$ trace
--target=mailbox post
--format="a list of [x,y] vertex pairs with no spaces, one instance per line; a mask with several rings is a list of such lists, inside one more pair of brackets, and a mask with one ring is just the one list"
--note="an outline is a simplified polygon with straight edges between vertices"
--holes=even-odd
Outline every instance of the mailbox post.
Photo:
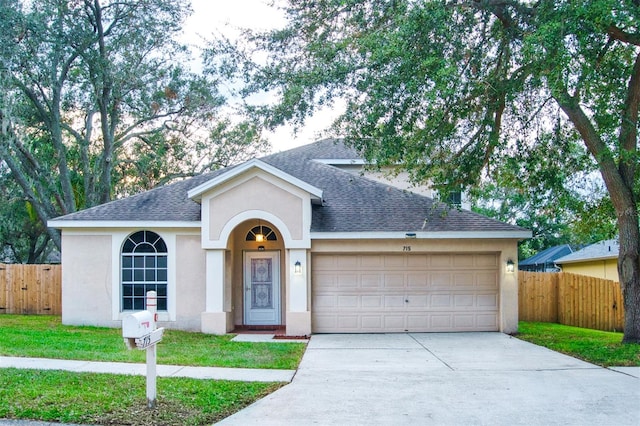
[[[156,344],[151,344],[146,350],[146,386],[147,406],[150,410],[156,407],[156,398],[157,394],[156,389],[156,382],[157,372],[156,367],[157,357]],[[157,309],[157,295],[155,291],[149,291],[147,294],[147,310],[153,315],[152,328],[151,333],[156,332]]]
[[141,350],[146,349],[146,386],[147,406],[150,410],[156,407],[156,376],[157,378],[156,363],[157,356],[156,345],[162,339],[164,328],[156,329],[157,313],[157,296],[155,291],[149,291],[147,294],[147,310],[131,314],[124,317],[122,323],[122,330],[123,336],[126,346],[130,349],[136,348]]

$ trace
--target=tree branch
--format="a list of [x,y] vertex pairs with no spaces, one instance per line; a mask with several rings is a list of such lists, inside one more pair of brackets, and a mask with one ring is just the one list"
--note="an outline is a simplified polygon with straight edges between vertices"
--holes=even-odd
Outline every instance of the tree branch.
[[607,32],[610,37],[625,43],[636,45],[636,46],[640,46],[640,35],[638,34],[627,33],[614,25],[610,25],[607,29]]
[[633,187],[635,175],[638,159],[636,155],[638,150],[638,117],[640,102],[640,52],[636,58],[628,87],[624,110],[622,116],[619,138],[621,150],[620,154],[619,165],[620,172],[625,182],[629,187]]

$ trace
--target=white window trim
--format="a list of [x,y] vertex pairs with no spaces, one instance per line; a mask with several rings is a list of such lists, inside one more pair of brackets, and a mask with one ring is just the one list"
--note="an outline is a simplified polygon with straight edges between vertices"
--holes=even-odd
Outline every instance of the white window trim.
[[152,231],[160,236],[164,241],[167,247],[167,311],[158,312],[158,321],[176,321],[176,301],[177,293],[176,284],[177,280],[176,245],[176,233],[172,232],[164,232],[163,230],[146,227],[140,227],[142,228],[123,231],[115,231],[111,233],[112,237],[112,320],[120,321],[133,311],[121,311],[122,290],[121,281],[121,248],[127,238],[132,234],[141,230],[147,230]]

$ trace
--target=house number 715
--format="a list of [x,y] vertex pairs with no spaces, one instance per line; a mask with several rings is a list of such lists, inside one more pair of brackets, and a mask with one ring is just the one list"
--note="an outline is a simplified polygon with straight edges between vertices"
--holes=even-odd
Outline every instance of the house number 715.
[[403,246],[403,251],[406,252],[410,252],[411,250],[411,246]]

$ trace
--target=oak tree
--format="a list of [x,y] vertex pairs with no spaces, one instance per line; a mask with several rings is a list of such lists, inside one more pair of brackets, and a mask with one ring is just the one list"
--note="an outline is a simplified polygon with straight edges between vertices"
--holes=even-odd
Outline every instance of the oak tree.
[[[217,157],[214,146],[226,143],[224,139],[213,140],[211,135],[221,136],[219,127],[222,123],[226,133],[233,133],[236,123],[225,118],[222,110],[225,100],[218,91],[218,79],[191,72],[189,65],[193,57],[187,46],[177,41],[191,8],[188,0],[3,0],[0,5],[0,158],[41,222],[46,225],[48,219],[102,203],[175,179],[215,168],[226,159]],[[264,142],[256,131],[250,140],[235,148],[241,150],[264,149]],[[55,229],[47,229],[50,238],[60,248],[60,236]]]
[[[286,122],[301,125],[319,106],[331,106],[338,98],[347,106],[334,124],[334,131],[379,165],[401,164],[417,182],[429,182],[440,187],[477,185],[483,177],[493,174],[500,158],[518,151],[545,158],[545,146],[560,152],[577,138],[597,166],[615,211],[620,243],[618,269],[624,296],[625,318],[624,342],[640,342],[640,246],[638,212],[639,183],[638,152],[638,109],[640,101],[640,1],[632,0],[288,0],[283,8],[288,20],[284,28],[263,32],[246,31],[244,46],[228,50],[228,62],[215,62],[220,68],[231,70],[246,78],[245,93],[267,92],[276,97],[275,104],[253,106],[270,127]],[[211,50],[220,53],[220,45]]]

